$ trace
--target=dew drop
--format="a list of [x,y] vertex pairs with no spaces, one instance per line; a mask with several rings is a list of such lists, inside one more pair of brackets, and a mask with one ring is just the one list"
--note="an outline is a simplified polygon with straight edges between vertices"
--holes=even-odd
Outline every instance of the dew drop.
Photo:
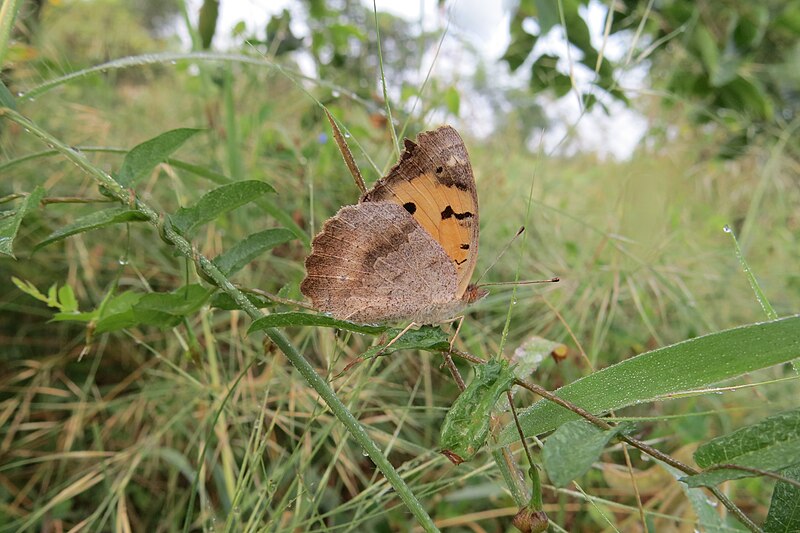
[[729,225],[725,224],[723,228],[723,231],[727,233],[731,233],[731,229]]
[[344,136],[345,138],[349,138],[352,136],[348,133],[345,133]]
[[338,98],[340,96],[340,92],[337,90],[333,90],[331,93],[332,96],[336,98]]

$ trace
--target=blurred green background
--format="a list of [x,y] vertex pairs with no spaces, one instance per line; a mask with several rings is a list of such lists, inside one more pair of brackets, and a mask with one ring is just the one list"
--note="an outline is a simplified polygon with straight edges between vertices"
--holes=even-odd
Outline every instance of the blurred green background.
[[[3,78],[20,112],[109,172],[119,168],[125,151],[170,129],[203,128],[174,157],[207,173],[164,163],[138,185],[136,194],[169,214],[217,185],[207,174],[266,181],[277,190],[268,210],[251,203],[207,225],[192,243],[210,258],[257,231],[288,226],[300,237],[259,258],[233,278],[239,284],[297,299],[310,237],[340,208],[359,197],[331,134],[321,103],[339,120],[369,185],[397,160],[390,128],[409,138],[445,122],[456,126],[468,144],[481,205],[480,274],[492,263],[522,225],[528,229],[486,275],[485,282],[561,277],[559,285],[496,289],[468,312],[455,346],[485,358],[502,350],[507,357],[537,335],[569,346],[565,361],[545,360],[532,379],[550,390],[640,352],[765,318],[723,225],[733,228],[751,269],[779,317],[797,312],[800,295],[800,10],[796,2],[616,2],[612,13],[600,2],[567,1],[378,3],[313,0],[293,2],[107,0],[6,2],[3,9],[20,8],[1,58]],[[171,291],[199,280],[191,264],[176,256],[147,225],[116,226],[78,235],[32,253],[34,245],[53,231],[98,208],[69,198],[103,199],[92,180],[11,121],[0,122],[0,198],[45,186],[51,202],[25,219],[14,246],[16,258],[0,257],[0,531],[345,530],[406,531],[411,518],[370,462],[278,351],[245,334],[248,321],[240,312],[205,307],[174,328],[134,327],[88,340],[83,324],[49,322],[54,311],[13,286],[13,275],[45,291],[54,284],[71,286],[81,311],[94,309],[114,290]],[[433,354],[402,351],[336,375],[373,342],[370,338],[300,327],[287,330],[293,341],[333,387],[411,484],[440,528],[507,532],[516,510],[488,453],[456,469],[437,453],[439,425],[459,391]],[[651,531],[694,530],[696,517],[674,478],[635,453],[632,474],[616,447],[571,490],[544,487],[545,507],[555,526],[567,531],[643,531],[631,478],[636,478]],[[734,382],[740,389],[627,409],[623,415],[645,417],[640,434],[679,457],[698,442],[795,405],[795,372],[777,367]],[[755,478],[731,484],[727,493],[757,522],[764,521],[774,481]],[[520,392],[520,406],[533,402]]]

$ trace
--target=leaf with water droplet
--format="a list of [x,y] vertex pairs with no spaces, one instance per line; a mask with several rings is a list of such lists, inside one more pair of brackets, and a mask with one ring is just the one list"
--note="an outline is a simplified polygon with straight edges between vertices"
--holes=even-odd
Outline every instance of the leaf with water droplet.
[[389,326],[379,326],[358,324],[342,320],[338,320],[326,315],[300,312],[288,312],[284,313],[274,313],[260,318],[253,322],[248,330],[248,334],[269,328],[276,327],[305,326],[315,326],[328,327],[370,335],[375,335],[380,334],[388,330]]
[[[703,387],[753,371],[790,361],[800,356],[800,314],[772,321],[747,325],[703,336],[639,355],[596,372],[567,385],[556,391],[557,395],[593,413],[598,414],[638,403],[663,399],[671,394]],[[525,435],[534,436],[551,430],[570,420],[578,419],[578,415],[547,400],[540,400],[520,413],[519,419]],[[505,445],[518,439],[518,432],[512,423],[501,432],[498,444]]]

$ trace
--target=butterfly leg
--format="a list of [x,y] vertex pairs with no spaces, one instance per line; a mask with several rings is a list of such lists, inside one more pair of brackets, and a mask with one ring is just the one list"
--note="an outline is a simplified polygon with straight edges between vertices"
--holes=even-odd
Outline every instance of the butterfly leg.
[[[388,343],[375,353],[372,358],[380,357],[385,351],[408,331],[413,327],[418,325],[413,322],[406,327]],[[356,359],[347,365],[340,373],[334,377],[337,378],[349,371],[353,367],[361,363],[364,359]],[[385,340],[386,334],[384,333],[379,340],[379,344]]]
[[450,341],[449,349],[452,353],[454,343],[459,333],[463,323],[465,316],[461,314],[460,316],[453,318],[452,321],[458,321],[458,326],[457,324],[456,330],[453,336]]
[[414,322],[412,322],[407,326],[388,343],[379,350],[375,355],[375,358],[383,354],[383,352],[387,349],[398,340],[407,332],[412,328],[419,325]]
[[464,315],[452,319],[451,322],[459,321],[455,332],[450,342],[448,351],[443,353],[444,362],[461,391],[463,391],[466,387],[465,383],[452,358],[451,354],[453,349],[453,345],[458,335],[464,320]]

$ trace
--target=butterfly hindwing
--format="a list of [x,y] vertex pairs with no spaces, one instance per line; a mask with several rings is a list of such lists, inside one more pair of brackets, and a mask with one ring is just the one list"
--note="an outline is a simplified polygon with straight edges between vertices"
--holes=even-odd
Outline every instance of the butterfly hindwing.
[[301,285],[301,291],[312,299],[315,308],[330,313],[335,317],[365,323],[411,319],[418,323],[432,323],[440,320],[442,315],[462,306],[454,297],[457,286],[456,272],[450,259],[426,231],[422,229],[402,207],[390,202],[369,202],[344,207],[333,217],[327,221],[313,243],[312,253],[306,260],[307,275]]

